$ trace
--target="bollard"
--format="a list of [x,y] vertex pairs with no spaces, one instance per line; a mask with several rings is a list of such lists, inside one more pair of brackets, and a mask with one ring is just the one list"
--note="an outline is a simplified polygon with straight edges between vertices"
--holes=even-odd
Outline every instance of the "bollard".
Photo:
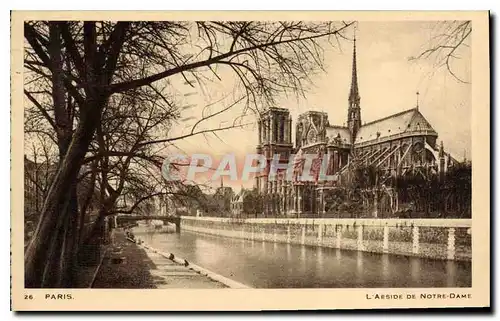
[[306,235],[305,230],[305,226],[302,226],[301,229],[301,244],[304,245],[305,243],[305,237]]
[[455,256],[455,228],[448,228],[448,235],[447,254],[447,259],[450,260],[454,260]]
[[412,252],[414,254],[418,254],[419,252],[419,228],[418,226],[414,226],[412,232],[413,237]]
[[251,239],[253,242],[254,238],[254,227],[252,224],[251,229]]
[[287,225],[287,236],[286,243],[290,244],[291,240],[290,233],[290,225]]
[[273,240],[276,244],[277,240],[277,237],[276,224],[273,229]]
[[383,251],[384,253],[388,253],[389,249],[389,226],[387,225],[384,226],[383,239]]

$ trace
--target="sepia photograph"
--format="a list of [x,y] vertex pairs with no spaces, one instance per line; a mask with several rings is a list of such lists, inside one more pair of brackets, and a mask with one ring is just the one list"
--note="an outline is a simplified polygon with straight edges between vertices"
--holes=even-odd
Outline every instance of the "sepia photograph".
[[[260,288],[264,300],[268,290],[332,289],[337,297],[356,289],[358,300],[379,306],[425,302],[434,306],[490,304],[475,294],[490,291],[474,281],[476,272],[489,279],[489,183],[489,140],[479,143],[476,127],[489,135],[489,71],[473,69],[477,45],[488,51],[488,13],[415,17],[388,15],[386,19],[369,19],[376,14],[298,16],[274,15],[213,14],[205,18],[159,13],[149,18],[122,19],[111,14],[63,19],[32,15],[17,16],[17,43],[22,46],[11,53],[19,60],[16,117],[20,135],[14,143],[19,187],[13,189],[14,199],[20,199],[12,234],[19,268],[13,275],[27,301],[36,300],[34,305],[74,303],[83,289],[89,293],[86,300],[115,289],[159,299],[163,289],[172,295],[184,290],[214,290],[210,296],[231,298],[230,288],[240,299]],[[481,106],[475,104],[478,86],[486,91]],[[95,303],[104,310],[124,306],[120,303],[106,305]],[[484,193],[488,202],[479,202],[474,193]],[[142,309],[137,301],[129,308]],[[298,300],[300,292],[289,292]],[[340,304],[350,308],[349,300]]]

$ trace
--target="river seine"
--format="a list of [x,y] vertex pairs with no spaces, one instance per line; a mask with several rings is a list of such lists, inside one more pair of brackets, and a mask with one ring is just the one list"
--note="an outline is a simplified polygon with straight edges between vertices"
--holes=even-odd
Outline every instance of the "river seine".
[[151,246],[166,252],[170,252],[187,260],[219,274],[255,288],[393,288],[416,287],[422,288],[435,287],[471,287],[471,262],[442,261],[392,255],[303,246],[227,238],[196,233],[183,230],[181,234],[153,232],[143,232],[136,230],[136,236],[142,239]]

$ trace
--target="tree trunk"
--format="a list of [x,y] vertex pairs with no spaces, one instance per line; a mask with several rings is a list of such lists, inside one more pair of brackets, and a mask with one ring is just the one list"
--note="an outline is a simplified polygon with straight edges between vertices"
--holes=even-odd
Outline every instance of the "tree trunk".
[[50,247],[49,248],[47,261],[43,270],[43,274],[41,283],[41,287],[46,288],[61,288],[61,279],[62,271],[61,260],[63,253],[61,250],[64,246],[65,231],[64,226],[67,225],[63,222],[60,228],[55,231],[53,239]]
[[[72,189],[76,183],[83,160],[95,133],[97,124],[101,121],[102,111],[112,93],[107,90],[116,67],[116,62],[125,39],[128,23],[122,23],[118,25],[110,44],[110,51],[105,53],[107,59],[103,59],[102,55],[97,53],[95,29],[95,22],[84,22],[84,71],[85,75],[80,75],[84,84],[84,95],[75,94],[74,98],[77,102],[80,114],[80,118],[74,133],[72,122],[65,122],[70,117],[60,117],[61,123],[57,125],[56,131],[61,131],[63,137],[59,142],[60,152],[62,156],[58,168],[44,202],[40,215],[40,219],[32,239],[25,252],[25,287],[41,287],[43,282],[43,272],[50,256],[57,257],[46,251],[47,244],[54,244],[54,235],[59,235],[59,230],[69,216],[74,216],[66,221],[69,226],[75,226],[72,222],[76,218],[72,210],[60,211],[61,206],[71,197],[67,194],[73,194]],[[54,113],[58,113],[56,117],[62,116],[58,111],[65,111],[62,105],[65,92],[64,79],[62,72],[62,46],[59,27],[59,22],[49,22],[49,48],[52,68],[53,84]],[[68,236],[74,237],[76,232],[66,229]],[[74,248],[74,244],[65,244],[63,248]],[[72,204],[71,208],[77,208],[77,203]],[[60,129],[59,125],[64,124],[68,125]]]
[[85,244],[92,244],[96,242],[100,242],[100,240],[103,236],[104,223],[106,215],[103,211],[100,211],[100,212],[97,218],[92,227],[91,231],[90,231],[88,236],[85,241]]
[[76,261],[76,254],[77,252],[75,234],[76,226],[75,226],[77,214],[75,207],[76,194],[70,193],[67,203],[64,210],[63,224],[57,228],[49,251],[49,257],[45,266],[42,287],[61,288],[71,288],[74,284],[74,276]]
[[[59,287],[59,279],[58,277],[61,273],[59,264],[61,257],[61,250],[63,242],[65,235],[65,229],[66,223],[64,219],[64,216],[60,216],[55,230],[50,241],[46,250],[47,256],[47,261],[45,265],[41,270],[42,274],[41,278],[41,287]],[[65,214],[68,209],[68,204],[69,200],[68,198],[60,208],[60,212]]]
[[51,237],[57,226],[57,221],[66,214],[58,211],[59,204],[63,203],[67,195],[67,191],[71,189],[72,184],[76,181],[84,157],[95,132],[96,124],[100,121],[102,108],[107,100],[108,96],[101,96],[99,100],[91,101],[87,106],[83,106],[80,123],[76,130],[68,150],[53,181],[46,198],[42,209],[41,218],[34,234],[33,238],[25,252],[25,279],[26,287],[40,287],[42,279],[42,271],[48,256],[46,249],[46,244],[50,243]]
[[[42,208],[42,214],[34,236],[25,254],[25,262],[29,262],[25,267],[26,287],[58,287],[71,285],[71,274],[75,260],[75,219],[78,213],[76,190],[76,184],[63,191],[70,189],[70,193],[60,193],[58,200],[49,206],[55,214],[49,218],[46,213],[47,207]],[[66,110],[66,102],[63,80],[63,66],[60,33],[57,22],[50,22],[49,27],[49,33],[50,39],[49,52],[52,70],[52,98],[54,106],[54,112],[59,152],[59,168],[64,164],[64,160],[71,142],[73,129]],[[43,225],[55,227],[49,235],[45,234],[40,240],[40,229]],[[48,251],[43,247],[51,243]],[[33,250],[38,251],[37,255],[33,255]],[[37,258],[32,263],[33,256]],[[55,190],[52,185],[51,190]]]
[[68,218],[65,229],[66,230],[63,247],[63,253],[61,256],[61,261],[63,264],[61,279],[61,287],[73,287],[75,279],[75,273],[77,261],[78,243],[77,233],[78,229],[78,204],[76,184],[72,188],[70,194]]

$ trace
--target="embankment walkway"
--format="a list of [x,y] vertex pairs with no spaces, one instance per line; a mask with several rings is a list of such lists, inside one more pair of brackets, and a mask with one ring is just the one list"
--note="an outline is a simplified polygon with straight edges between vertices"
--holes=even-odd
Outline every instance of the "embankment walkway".
[[179,258],[169,253],[164,253],[150,247],[141,242],[134,242],[127,239],[123,231],[116,230],[113,234],[112,239],[112,243],[98,271],[92,284],[92,288],[119,288],[140,289],[163,288],[196,288],[205,289],[234,287],[238,284],[233,284],[217,279],[217,275],[213,273]]

